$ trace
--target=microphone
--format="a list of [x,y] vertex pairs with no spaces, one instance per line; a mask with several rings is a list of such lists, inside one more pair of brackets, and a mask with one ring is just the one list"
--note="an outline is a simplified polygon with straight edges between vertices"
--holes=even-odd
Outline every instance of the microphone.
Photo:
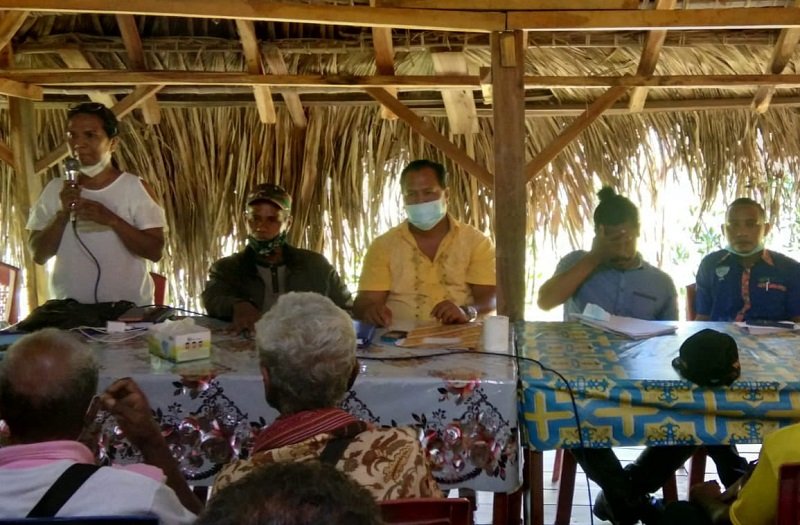
[[[79,173],[80,164],[78,160],[71,157],[65,158],[64,164],[65,182],[73,186],[77,184]],[[76,220],[75,203],[70,203],[70,221],[74,223]]]

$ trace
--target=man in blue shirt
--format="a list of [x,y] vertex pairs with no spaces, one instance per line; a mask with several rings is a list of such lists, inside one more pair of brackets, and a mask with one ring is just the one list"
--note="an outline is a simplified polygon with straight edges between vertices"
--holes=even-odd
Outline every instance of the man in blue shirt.
[[760,204],[749,198],[738,198],[727,209],[726,222],[723,228],[729,244],[726,248],[707,255],[701,262],[696,277],[697,291],[696,302],[697,320],[728,321],[773,320],[791,320],[800,323],[800,263],[779,253],[764,248],[764,240],[770,229],[764,209]]
[[[581,313],[588,302],[595,304],[612,314],[650,320],[674,320],[678,318],[676,289],[672,280],[667,274],[643,261],[637,250],[637,241],[639,234],[639,216],[637,208],[630,200],[617,194],[610,188],[603,188],[599,193],[600,203],[594,211],[595,237],[591,251],[576,251],[565,256],[558,264],[555,275],[541,287],[538,297],[538,306],[547,310],[564,303],[564,318],[568,319],[569,313]],[[647,447],[635,461],[624,469],[611,448],[571,449],[574,455],[588,476],[604,490],[595,501],[594,515],[617,525],[630,525],[641,520],[647,523],[658,523],[658,511],[653,507],[649,494],[659,489],[666,481],[693,453],[695,447],[672,446],[668,447]]]
[[[800,323],[800,263],[779,253],[765,249],[764,240],[770,229],[764,209],[760,204],[749,198],[738,198],[729,205],[723,230],[729,242],[726,248],[707,255],[700,264],[696,278],[697,295],[695,301],[697,321],[714,321],[791,320]],[[739,456],[734,445],[707,446],[708,455],[715,461],[720,479],[725,486],[730,486],[740,477],[747,467],[747,461]]]
[[594,213],[595,237],[591,251],[578,250],[566,255],[558,264],[554,276],[542,285],[538,297],[538,307],[547,310],[564,303],[564,318],[568,321],[570,313],[581,313],[588,303],[596,304],[611,314],[649,320],[678,320],[677,293],[671,277],[643,260],[637,249],[637,241],[639,234],[638,210],[629,200],[616,194],[609,188],[604,188],[599,194],[601,201]]

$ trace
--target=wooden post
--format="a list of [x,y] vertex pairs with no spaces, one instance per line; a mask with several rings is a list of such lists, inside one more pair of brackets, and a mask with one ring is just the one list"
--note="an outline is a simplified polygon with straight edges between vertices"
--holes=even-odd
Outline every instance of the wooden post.
[[[42,185],[34,170],[36,126],[32,101],[9,96],[9,110],[11,146],[14,156],[14,162],[17,180],[15,200],[19,205],[18,217],[20,221],[27,222],[30,209],[37,200],[42,189]],[[30,250],[24,249],[24,265],[26,270],[28,303],[32,309],[46,300],[49,294],[47,279],[43,266],[35,264]]]
[[527,200],[525,169],[525,131],[524,108],[524,52],[522,31],[491,33],[494,136],[494,198],[497,259],[498,313],[509,316],[511,322],[524,319],[525,287],[526,214]]

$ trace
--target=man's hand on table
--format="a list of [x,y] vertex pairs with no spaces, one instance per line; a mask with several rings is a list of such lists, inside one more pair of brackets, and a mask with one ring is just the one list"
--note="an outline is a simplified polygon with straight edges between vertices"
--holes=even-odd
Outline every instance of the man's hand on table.
[[255,323],[260,319],[262,315],[258,308],[249,301],[241,301],[234,304],[232,322],[227,329],[228,332],[235,333],[247,332],[252,336],[255,332]]
[[385,303],[373,303],[366,308],[363,314],[363,320],[378,327],[389,327],[392,322],[392,312]]
[[444,324],[458,324],[467,323],[469,320],[466,314],[461,307],[448,300],[444,300],[436,305],[431,312],[431,316],[435,318]]

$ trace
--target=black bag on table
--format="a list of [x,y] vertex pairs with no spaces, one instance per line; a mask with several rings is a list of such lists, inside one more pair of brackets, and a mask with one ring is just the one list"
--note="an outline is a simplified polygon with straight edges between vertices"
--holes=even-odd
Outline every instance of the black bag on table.
[[58,300],[49,300],[32,311],[28,317],[18,323],[14,328],[19,331],[31,332],[48,327],[53,327],[63,329],[69,329],[82,326],[91,327],[105,327],[107,321],[116,320],[125,312],[136,305],[129,301],[122,301],[86,304],[80,303],[72,299],[62,299]]

